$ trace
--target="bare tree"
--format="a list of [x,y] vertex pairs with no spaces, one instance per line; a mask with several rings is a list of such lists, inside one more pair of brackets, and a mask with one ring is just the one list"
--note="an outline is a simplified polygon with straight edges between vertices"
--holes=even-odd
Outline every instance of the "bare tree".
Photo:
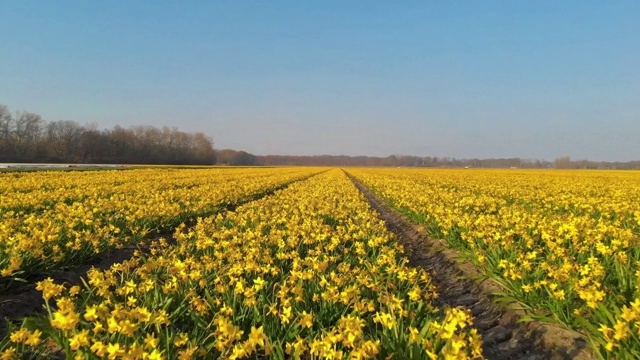
[[213,147],[213,140],[202,132],[198,132],[193,135],[193,157],[196,164],[216,164],[216,156],[215,151]]
[[17,111],[16,113],[15,124],[13,133],[14,141],[13,148],[14,146],[14,153],[18,159],[26,159],[28,154],[29,149],[33,150],[36,143],[40,137],[42,130],[43,120],[40,115],[25,111]]
[[76,150],[79,144],[82,134],[86,130],[78,123],[71,120],[62,120],[48,123],[46,127],[46,133],[47,141],[56,156],[61,159],[70,160],[75,160]]
[[11,136],[13,124],[12,125],[13,118],[9,109],[6,105],[0,104],[0,154],[3,154],[4,156],[0,155],[0,159],[7,155],[8,152],[11,147]]
[[554,161],[554,167],[557,169],[567,169],[572,168],[572,162],[570,157],[568,156],[563,156],[556,158]]

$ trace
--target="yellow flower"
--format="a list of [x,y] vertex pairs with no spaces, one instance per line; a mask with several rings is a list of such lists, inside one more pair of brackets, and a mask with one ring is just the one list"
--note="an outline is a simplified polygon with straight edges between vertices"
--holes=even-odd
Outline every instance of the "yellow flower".
[[307,311],[303,311],[302,316],[299,321],[299,325],[303,328],[312,328],[313,326],[313,315],[310,313],[305,312]]
[[198,349],[197,347],[189,347],[187,348],[179,351],[178,354],[178,360],[191,360]]
[[105,330],[104,325],[100,322],[94,322],[93,325],[93,332],[97,334],[98,333]]
[[281,313],[280,312],[280,317],[283,324],[288,324],[290,320],[292,317],[292,309],[289,305],[289,307],[284,307]]
[[142,346],[136,342],[132,344],[129,350],[126,355],[127,356],[123,356],[123,360],[128,358],[133,359],[138,359],[143,358],[144,354],[144,352]]
[[11,333],[10,338],[11,342],[18,343],[22,343],[26,342],[30,335],[30,333],[26,328],[22,328],[18,330]]
[[176,347],[180,347],[186,344],[188,344],[187,343],[189,339],[188,335],[185,333],[179,333],[174,340],[174,344]]
[[124,350],[122,349],[121,348],[119,343],[110,343],[107,347],[108,359],[114,359],[118,357],[120,357],[124,354]]
[[59,296],[64,290],[64,285],[57,285],[53,283],[53,279],[48,278],[44,280],[37,283],[36,290],[42,291],[44,300],[46,301],[53,297]]
[[264,346],[265,342],[267,338],[263,331],[264,331],[263,326],[258,327],[260,328],[254,328],[256,327],[252,326],[248,341],[253,344],[256,345]]
[[256,291],[259,291],[264,288],[265,282],[261,277],[259,277],[253,280],[254,284],[254,287]]
[[73,311],[69,313],[65,314],[60,311],[53,312],[53,318],[50,323],[54,327],[64,330],[71,330],[75,328],[79,321],[79,314]]
[[101,341],[97,341],[93,343],[90,348],[92,352],[93,352],[98,356],[102,357],[103,356],[107,353],[107,346]]
[[147,308],[145,307],[140,307],[135,309],[137,314],[137,317],[138,321],[145,322],[149,322],[151,319],[151,314]]
[[10,348],[6,348],[4,351],[0,352],[0,360],[12,360],[17,358],[16,353],[16,348],[14,347],[8,347]]
[[87,307],[84,314],[84,319],[88,321],[93,321],[97,319],[97,307],[94,305]]
[[165,310],[159,310],[155,315],[154,323],[158,325],[163,325],[167,326],[171,324],[171,322]]
[[81,347],[90,345],[89,344],[89,331],[87,330],[83,330],[73,336],[69,339],[70,348],[75,351],[76,351]]
[[122,334],[129,337],[134,337],[136,329],[137,329],[137,325],[133,324],[130,320],[122,320],[118,325],[118,331]]
[[419,287],[418,286],[414,286],[410,292],[408,292],[408,293],[410,300],[415,301],[420,301],[421,297],[421,291]]
[[628,325],[624,322],[618,320],[614,326],[614,334],[613,338],[617,341],[622,341],[628,338],[630,331]]
[[144,341],[145,348],[151,350],[149,349],[153,349],[157,348],[158,344],[159,344],[159,340],[156,338],[154,333],[148,333],[145,338]]
[[149,355],[147,358],[147,359],[152,360],[162,360],[165,358],[162,354],[162,351],[160,351],[156,349],[154,349]]
[[111,334],[115,333],[120,330],[120,326],[118,322],[114,316],[111,316],[107,321],[107,331]]
[[388,328],[388,329],[392,329],[396,324],[396,320],[395,319],[391,314],[384,312],[376,312],[373,319],[375,323],[379,323]]
[[34,346],[38,345],[41,341],[41,337],[42,333],[40,330],[36,329],[37,330],[34,330],[25,342],[26,345]]
[[417,328],[410,326],[409,329],[409,339],[410,343],[418,343],[419,341],[419,332]]

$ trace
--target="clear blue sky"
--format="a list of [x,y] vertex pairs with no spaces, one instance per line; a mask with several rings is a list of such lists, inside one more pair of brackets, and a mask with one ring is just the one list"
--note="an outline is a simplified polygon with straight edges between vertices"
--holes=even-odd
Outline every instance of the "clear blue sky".
[[461,158],[517,157],[553,160],[557,156],[568,155],[575,159],[612,160],[640,159],[640,1],[284,1],[54,1],[0,0],[0,104],[41,114],[47,120],[75,120],[81,123],[98,122],[101,128],[142,124],[175,126],[188,131],[202,131],[214,138],[215,147],[241,149],[257,154],[311,154],[451,156]]

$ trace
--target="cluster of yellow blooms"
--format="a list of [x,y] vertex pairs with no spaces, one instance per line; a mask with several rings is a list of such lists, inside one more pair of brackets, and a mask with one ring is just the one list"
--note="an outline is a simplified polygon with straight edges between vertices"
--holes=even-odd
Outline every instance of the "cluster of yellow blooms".
[[334,169],[293,184],[271,195],[238,207],[235,211],[203,218],[191,230],[179,225],[175,232],[176,244],[171,245],[162,240],[156,241],[148,253],[138,253],[131,259],[103,271],[94,269],[88,272],[86,288],[66,287],[47,280],[38,283],[49,310],[45,330],[37,330],[26,321],[22,327],[14,331],[0,358],[56,349],[75,359],[95,359],[286,358],[360,359],[373,358],[422,359],[460,359],[481,357],[481,336],[471,327],[472,319],[469,309],[455,308],[438,309],[432,304],[438,293],[425,270],[409,267],[402,248],[342,171]]
[[533,309],[541,317],[564,324],[586,334],[604,357],[640,358],[640,229],[640,172],[606,171],[459,170],[449,169],[420,170],[402,169],[354,169],[349,172],[388,201],[392,206],[419,222],[435,237],[444,239],[449,246],[459,249],[491,276],[505,285],[512,298]]
[[114,171],[0,173],[0,268],[0,290],[3,281],[53,269],[66,265],[79,263],[109,249],[137,242],[148,233],[160,229],[171,229],[186,219],[208,215],[217,211],[226,204],[237,203],[284,184],[317,173],[318,169],[291,169],[149,169]]

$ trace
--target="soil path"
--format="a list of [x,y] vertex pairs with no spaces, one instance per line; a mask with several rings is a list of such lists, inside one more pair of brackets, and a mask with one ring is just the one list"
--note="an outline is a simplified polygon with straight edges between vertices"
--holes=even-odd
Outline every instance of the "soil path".
[[438,240],[430,238],[414,223],[388,206],[378,197],[351,175],[346,173],[356,186],[365,196],[373,208],[380,214],[380,218],[385,221],[389,230],[395,234],[403,246],[410,261],[410,265],[426,269],[432,277],[439,295],[437,305],[454,307],[459,306],[471,309],[474,318],[474,326],[483,337],[483,354],[488,359],[523,359],[532,360],[555,359],[596,359],[588,343],[580,334],[558,325],[534,321],[524,324],[516,322],[526,312],[501,306],[491,301],[491,293],[500,290],[500,286],[488,279],[480,283],[470,280],[482,273],[472,264],[459,261],[460,256],[456,251],[445,248]]

